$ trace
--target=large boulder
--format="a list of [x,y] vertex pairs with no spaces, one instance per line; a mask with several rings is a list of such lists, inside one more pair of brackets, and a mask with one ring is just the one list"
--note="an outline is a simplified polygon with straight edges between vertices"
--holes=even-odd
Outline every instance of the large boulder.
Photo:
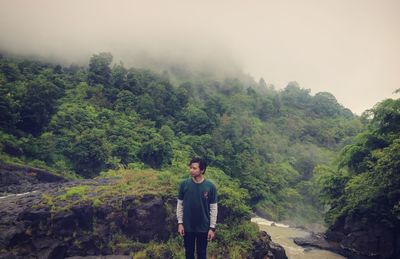
[[274,243],[269,235],[265,231],[261,231],[259,234],[258,238],[253,242],[253,249],[252,253],[249,257],[249,259],[251,258],[258,259],[287,259],[287,257],[284,248],[278,244]]
[[379,219],[380,218],[365,217],[354,215],[349,215],[340,218],[329,228],[326,234],[327,239],[330,240],[335,239],[340,242],[341,247],[345,250],[354,252],[356,254],[369,257],[384,258],[400,258],[400,230],[399,226],[390,225]]
[[165,241],[173,234],[168,226],[175,225],[175,221],[167,212],[170,201],[157,196],[147,195],[140,197],[120,197],[119,203],[107,202],[95,207],[91,202],[85,202],[57,211],[51,211],[49,206],[40,206],[41,200],[41,192],[36,192],[20,196],[11,196],[3,199],[0,208],[0,257],[12,254],[14,258],[27,258],[31,257],[48,258],[60,258],[78,256],[91,256],[103,254],[111,254],[115,252],[127,255],[133,251],[119,248],[118,252],[109,245],[114,244],[116,239],[124,237],[133,242]]
[[395,226],[386,224],[378,220],[374,220],[370,218],[354,216],[343,216],[337,219],[324,234],[314,234],[308,237],[294,239],[295,243],[302,246],[313,246],[323,249],[330,250],[343,255],[349,258],[366,259],[395,259],[400,258],[400,228]]

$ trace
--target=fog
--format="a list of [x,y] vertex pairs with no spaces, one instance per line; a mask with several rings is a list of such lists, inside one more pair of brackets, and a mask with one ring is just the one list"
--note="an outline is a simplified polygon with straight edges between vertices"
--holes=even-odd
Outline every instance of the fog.
[[143,1],[47,0],[24,1],[20,0],[0,0],[0,50],[19,55],[36,55],[68,64],[72,63],[87,64],[91,55],[104,51],[111,52],[116,62],[123,61],[126,66],[151,67],[160,64],[179,64],[190,69],[206,69],[222,75],[243,72],[252,76],[257,81],[261,77],[278,89],[284,88],[289,81],[297,81],[301,87],[311,89],[313,94],[322,91],[328,91],[335,95],[340,103],[359,114],[385,98],[399,98],[392,93],[400,87],[400,1],[392,0],[337,0],[265,1],[206,0],[202,1],[176,0]]

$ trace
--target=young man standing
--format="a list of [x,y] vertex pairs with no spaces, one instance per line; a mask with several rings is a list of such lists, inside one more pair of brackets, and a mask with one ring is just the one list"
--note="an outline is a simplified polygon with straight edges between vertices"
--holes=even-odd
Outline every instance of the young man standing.
[[207,242],[212,240],[215,236],[215,229],[217,217],[217,191],[215,185],[210,181],[205,179],[204,176],[207,164],[201,159],[194,158],[190,161],[189,165],[191,178],[182,181],[179,188],[177,207],[178,231],[180,235],[184,237],[185,254],[187,259],[194,259],[195,245],[196,247],[197,255],[198,259],[206,259],[206,254]]

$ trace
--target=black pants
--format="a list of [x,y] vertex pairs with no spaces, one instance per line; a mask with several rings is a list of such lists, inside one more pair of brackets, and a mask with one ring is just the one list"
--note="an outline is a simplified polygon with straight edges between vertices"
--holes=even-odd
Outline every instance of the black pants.
[[206,251],[208,239],[208,233],[194,232],[185,232],[184,239],[185,253],[186,259],[194,259],[195,257],[194,258],[195,244],[196,246],[197,258],[200,259],[206,259]]

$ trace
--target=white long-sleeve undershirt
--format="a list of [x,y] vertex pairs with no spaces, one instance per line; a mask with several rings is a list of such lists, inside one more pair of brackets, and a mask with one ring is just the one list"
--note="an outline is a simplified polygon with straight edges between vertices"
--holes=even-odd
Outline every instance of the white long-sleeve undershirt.
[[210,226],[211,228],[215,228],[217,219],[218,208],[218,204],[216,203],[212,203],[214,204],[210,204]]
[[179,200],[178,198],[177,203],[177,207],[176,212],[178,223],[179,224],[183,223],[183,200]]

